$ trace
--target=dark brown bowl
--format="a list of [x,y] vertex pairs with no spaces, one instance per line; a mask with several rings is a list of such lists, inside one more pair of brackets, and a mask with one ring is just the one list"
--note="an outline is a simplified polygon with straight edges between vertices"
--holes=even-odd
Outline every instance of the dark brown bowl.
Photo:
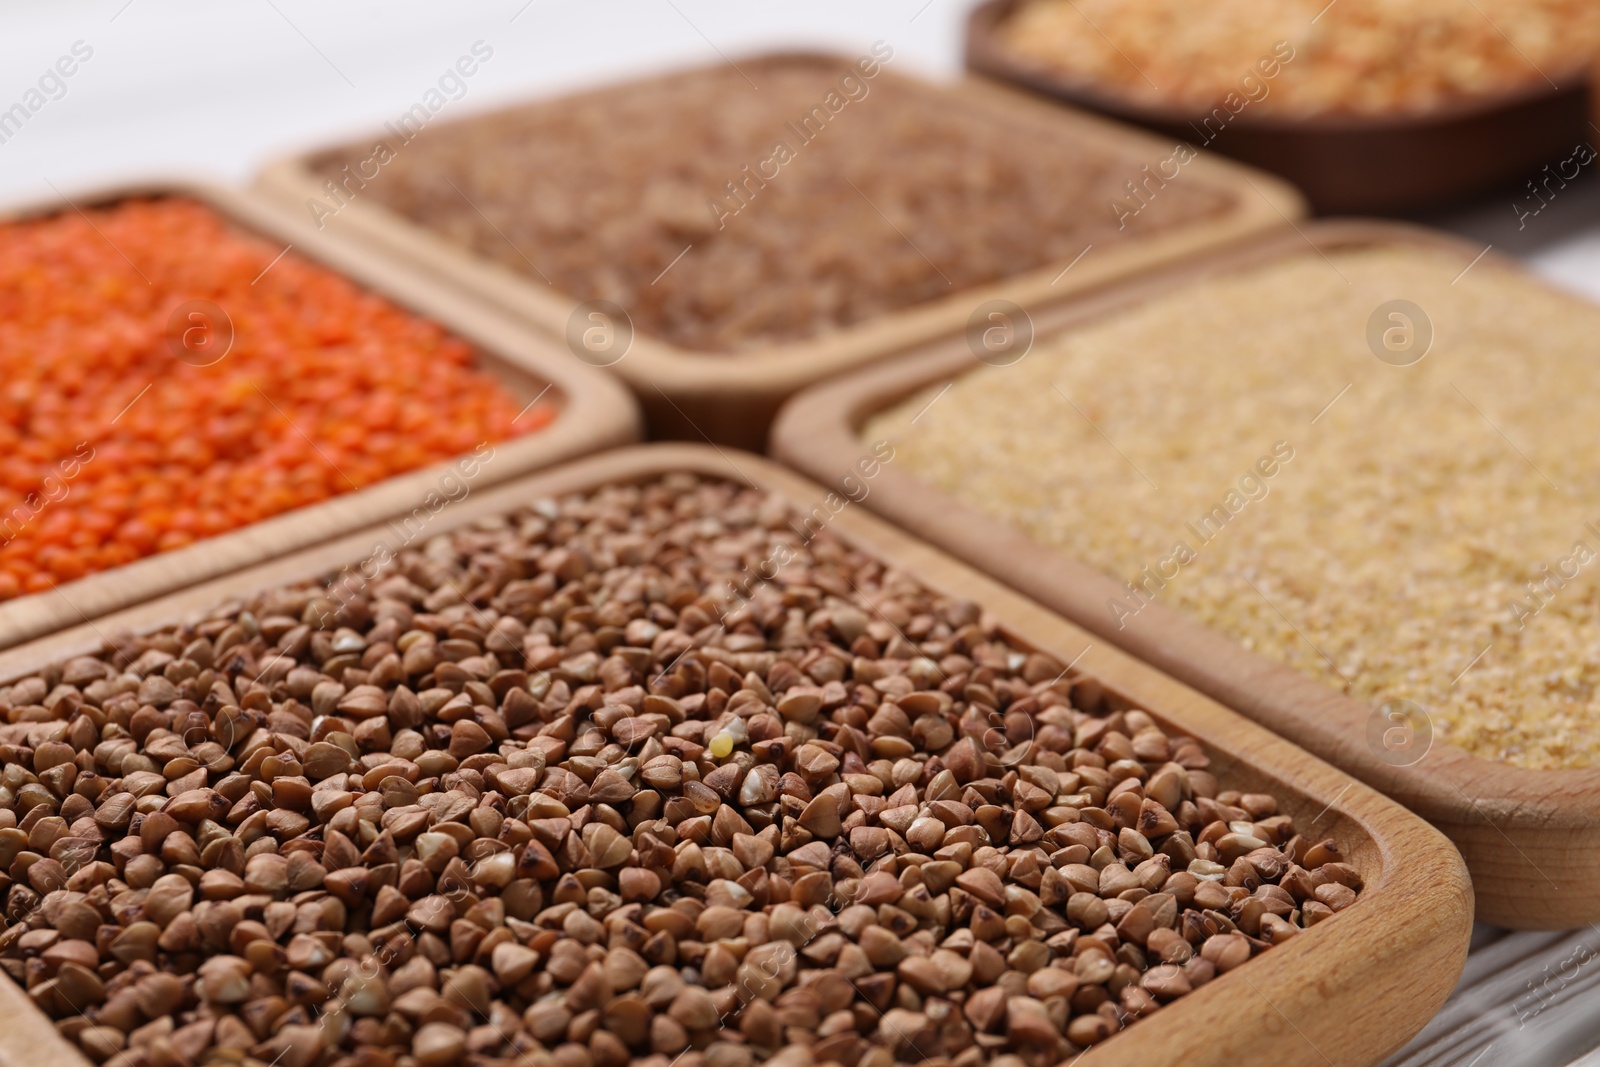
[[[1319,214],[1401,214],[1421,208],[1444,206],[1535,175],[1540,167],[1563,157],[1588,136],[1590,76],[1585,66],[1554,75],[1558,87],[1544,85],[1427,111],[1374,116],[1259,117],[1243,111],[1218,134],[1212,146],[1220,153],[1277,174],[1299,187]],[[989,0],[971,11],[964,56],[971,71],[1024,87],[1049,97],[1196,143],[1196,124],[1206,116],[1123,101],[1094,85],[1025,61],[1001,44],[996,29],[1017,7],[1021,0]]]

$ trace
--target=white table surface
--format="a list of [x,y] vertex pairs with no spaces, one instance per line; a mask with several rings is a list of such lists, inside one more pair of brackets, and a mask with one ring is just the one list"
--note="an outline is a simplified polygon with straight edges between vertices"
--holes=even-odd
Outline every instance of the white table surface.
[[[12,106],[76,43],[93,52],[53,98],[0,146],[0,204],[41,201],[131,179],[188,175],[244,183],[262,163],[287,153],[366,132],[405,111],[478,41],[494,51],[441,118],[649,71],[718,61],[763,49],[816,47],[856,52],[881,39],[895,47],[894,68],[936,77],[956,77],[968,0],[517,0],[456,4],[367,0],[328,4],[297,0],[105,0],[48,4],[0,0],[0,113]],[[1561,970],[1579,943],[1600,946],[1598,933],[1505,935],[1483,930],[1461,987],[1443,1013],[1390,1065],[1398,1067],[1600,1066],[1600,1014],[1592,1010],[1600,967],[1589,961],[1530,1003],[1530,990]],[[1523,258],[1552,281],[1597,300],[1600,294],[1600,163],[1594,165],[1541,211],[1519,223],[1515,191],[1422,219]]]

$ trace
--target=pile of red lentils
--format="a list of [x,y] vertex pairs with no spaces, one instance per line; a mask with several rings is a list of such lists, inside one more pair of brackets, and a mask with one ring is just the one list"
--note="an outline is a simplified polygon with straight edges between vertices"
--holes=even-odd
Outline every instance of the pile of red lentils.
[[171,196],[0,225],[0,600],[35,592],[333,497],[543,426],[553,415],[549,406],[527,411],[491,377],[475,368],[470,347],[441,329],[278,245],[241,231],[199,202]]

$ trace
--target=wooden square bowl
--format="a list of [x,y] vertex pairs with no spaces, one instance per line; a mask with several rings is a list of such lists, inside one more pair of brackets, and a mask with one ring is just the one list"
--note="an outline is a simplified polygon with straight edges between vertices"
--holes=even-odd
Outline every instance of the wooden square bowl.
[[[1271,792],[1306,833],[1334,839],[1365,884],[1355,903],[1096,1045],[1077,1063],[1090,1064],[1181,1063],[1189,1067],[1234,1067],[1242,1063],[1372,1065],[1419,1030],[1445,999],[1462,968],[1470,932],[1473,893],[1459,857],[1440,834],[1375,791],[1015,593],[855,507],[831,508],[827,528],[851,546],[941,594],[976,602],[991,614],[1008,640],[1072,664],[1080,707],[1143,708],[1167,730],[1200,740],[1225,788]],[[606,453],[486,491],[443,512],[438,528],[441,533],[547,499],[684,472],[779,493],[802,513],[825,504],[829,491],[756,456],[685,445],[656,445]],[[194,618],[220,603],[280,584],[334,574],[387,544],[397,547],[393,526],[384,525],[282,558],[0,654],[0,686],[51,663],[100,648],[103,634],[145,631]],[[0,1065],[83,1062],[73,1047],[10,979],[0,978],[0,1009],[9,1012],[9,1025],[0,1031]]]
[[[595,359],[625,380],[643,404],[653,437],[711,441],[760,450],[777,407],[792,393],[823,379],[886,357],[916,343],[967,329],[982,305],[1000,303],[1027,306],[1064,293],[1082,291],[1168,261],[1277,227],[1304,214],[1302,199],[1287,184],[1208,152],[1184,164],[1177,184],[1220,194],[1225,205],[1215,213],[1159,229],[1123,217],[1111,240],[1101,239],[1066,258],[800,339],[725,352],[695,351],[635,330],[627,308],[602,310],[587,294],[566,293],[534,275],[541,250],[521,242],[509,268],[405,217],[380,201],[386,173],[379,164],[347,179],[336,213],[330,206],[330,181],[315,168],[333,149],[294,156],[270,165],[258,176],[258,187],[333,235],[425,269],[442,282],[509,311],[574,348],[593,328],[606,347]],[[1021,153],[1036,143],[1070,142],[1088,167],[1108,167],[1131,183],[1166,182],[1146,176],[1174,154],[1174,142],[974,78],[952,86],[925,82],[884,69],[875,78],[940,105],[942,111],[1004,130]],[[842,62],[824,56],[782,54],[741,59],[738,67],[756,79],[781,67]],[[400,144],[392,131],[380,131],[359,144],[392,145],[397,161],[430,152],[430,130],[422,129]],[[670,84],[681,72],[646,82],[603,88],[565,100],[572,110],[608,99],[607,94]],[[1108,201],[1079,204],[1084,214],[1115,222],[1118,213]],[[464,136],[497,115],[454,120],[450,126]],[[759,196],[750,203],[755,217],[726,222],[727,227],[761,225]],[[706,255],[693,246],[717,240],[715,232],[687,243],[683,256]],[[474,155],[474,165],[493,165],[492,141]],[[792,139],[791,127],[774,120],[772,136]],[[439,196],[466,196],[448,177]],[[888,101],[869,96],[858,107],[891,107]],[[676,116],[663,112],[652,121],[670,125]],[[657,162],[660,173],[671,174],[670,159]],[[503,222],[490,224],[509,242]],[[708,187],[703,198],[729,195]],[[835,122],[845,125],[852,115],[845,110]],[[822,202],[815,209],[824,218],[830,206]]]

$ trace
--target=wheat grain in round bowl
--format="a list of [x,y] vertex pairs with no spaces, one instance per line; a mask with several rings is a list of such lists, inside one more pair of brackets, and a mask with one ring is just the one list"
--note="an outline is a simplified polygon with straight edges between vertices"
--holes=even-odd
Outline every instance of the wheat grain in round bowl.
[[1177,0],[1024,0],[999,27],[1001,42],[1019,58],[1089,84],[1124,102],[1205,112],[1230,94],[1241,94],[1242,76],[1267,89],[1249,105],[1257,116],[1379,115],[1424,112],[1523,89],[1547,86],[1550,78],[1584,66],[1600,44],[1600,9],[1585,0],[1337,0],[1229,0],[1197,7]]

